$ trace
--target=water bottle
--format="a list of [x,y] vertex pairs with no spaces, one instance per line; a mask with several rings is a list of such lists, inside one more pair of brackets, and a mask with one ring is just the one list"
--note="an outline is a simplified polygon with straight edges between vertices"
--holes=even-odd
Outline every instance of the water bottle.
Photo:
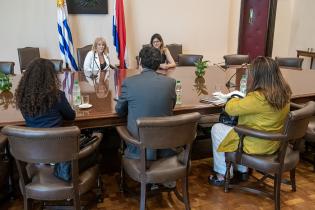
[[182,104],[182,99],[181,101],[182,93],[182,86],[180,81],[176,81],[175,92],[176,90],[176,104]]
[[75,80],[74,82],[72,96],[73,94],[73,105],[76,106],[80,105],[81,103],[81,96],[79,84],[78,80]]
[[240,82],[240,92],[244,93],[246,96],[247,86],[247,74],[243,74],[241,79]]

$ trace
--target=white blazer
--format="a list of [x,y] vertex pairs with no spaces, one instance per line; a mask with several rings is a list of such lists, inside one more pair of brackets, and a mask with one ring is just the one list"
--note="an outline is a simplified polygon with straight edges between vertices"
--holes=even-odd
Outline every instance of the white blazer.
[[[100,68],[100,63],[99,58],[97,53],[93,51],[89,51],[85,58],[84,63],[84,72],[86,76],[97,75],[101,69]],[[103,55],[106,63],[106,67],[103,69],[101,70],[105,70],[109,69],[109,64],[110,66],[109,60],[109,56],[104,53]]]

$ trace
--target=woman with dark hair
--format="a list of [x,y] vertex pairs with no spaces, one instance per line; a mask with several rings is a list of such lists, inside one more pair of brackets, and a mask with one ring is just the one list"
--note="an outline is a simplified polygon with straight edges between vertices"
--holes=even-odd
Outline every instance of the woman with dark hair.
[[[286,118],[288,114],[290,105],[291,89],[284,79],[277,63],[272,58],[264,57],[257,57],[252,63],[249,69],[249,90],[247,96],[241,99],[239,98],[233,98],[226,103],[225,110],[230,116],[238,116],[238,125],[242,125],[251,128],[269,132],[277,132],[282,130]],[[214,164],[214,171],[216,174],[208,177],[208,183],[215,185],[224,185],[224,175],[226,171],[225,155],[224,152],[232,152],[237,150],[239,142],[239,137],[232,127],[221,123],[217,123],[212,128],[211,133],[213,150]],[[243,151],[249,154],[273,154],[278,150],[280,145],[278,141],[270,141],[258,140],[253,137],[245,137]],[[239,165],[236,170],[246,174],[248,168]]]
[[170,53],[169,49],[166,47],[165,46],[162,38],[161,35],[156,33],[157,34],[152,35],[150,42],[151,46],[156,48],[159,49],[162,55],[161,60],[160,69],[167,69],[171,68],[176,67],[176,66],[175,62]]
[[41,58],[37,59],[32,61],[25,72],[23,74],[15,94],[17,108],[20,110],[25,120],[27,127],[35,127],[40,128],[57,127],[61,125],[64,120],[75,120],[75,111],[71,107],[67,100],[63,91],[59,90],[60,86],[60,82],[55,71],[53,63],[49,60]]
[[[64,120],[74,120],[76,115],[74,110],[71,107],[63,91],[59,90],[60,86],[60,82],[59,80],[53,64],[50,60],[39,58],[32,61],[23,75],[21,79],[15,94],[17,108],[19,108],[25,120],[27,127],[42,128],[59,127]],[[66,174],[65,170],[70,168],[68,161],[61,163],[56,163],[54,175],[63,180],[68,181],[71,179],[70,172],[69,170]],[[97,160],[97,152],[90,155],[79,160],[79,171],[83,171],[93,165]]]

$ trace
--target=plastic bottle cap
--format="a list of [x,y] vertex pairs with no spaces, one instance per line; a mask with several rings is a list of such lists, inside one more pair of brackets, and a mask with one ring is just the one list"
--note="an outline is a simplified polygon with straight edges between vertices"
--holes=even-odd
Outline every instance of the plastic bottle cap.
[[78,84],[78,80],[75,80],[74,83],[77,84]]
[[176,83],[180,83],[179,79],[178,81],[177,79]]

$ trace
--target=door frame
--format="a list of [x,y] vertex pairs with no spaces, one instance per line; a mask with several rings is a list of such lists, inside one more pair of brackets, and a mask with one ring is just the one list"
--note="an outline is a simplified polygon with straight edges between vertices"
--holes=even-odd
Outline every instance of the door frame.
[[[266,43],[265,50],[265,56],[271,57],[272,56],[273,42],[275,25],[277,6],[277,1],[279,0],[270,0],[269,3],[268,14],[267,33],[266,39],[265,42]],[[241,0],[240,17],[238,39],[238,47],[237,51],[239,55],[240,50],[239,52],[241,41],[241,36],[243,33],[243,24],[244,16],[243,16],[245,5],[245,1],[247,0]]]

